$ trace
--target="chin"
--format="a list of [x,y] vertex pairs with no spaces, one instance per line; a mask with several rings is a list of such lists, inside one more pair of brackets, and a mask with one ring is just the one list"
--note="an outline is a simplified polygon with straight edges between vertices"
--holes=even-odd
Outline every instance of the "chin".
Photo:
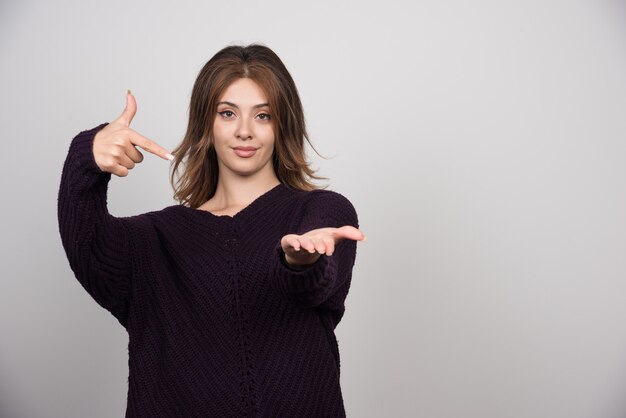
[[247,159],[230,160],[228,164],[223,164],[225,168],[232,172],[242,176],[248,176],[259,173],[264,169],[265,165],[273,166],[271,160],[266,162],[263,164],[259,164],[259,160],[256,155]]
[[229,170],[236,174],[243,176],[249,176],[257,173],[260,171],[261,167],[252,167],[249,165],[244,166],[237,164],[232,165],[234,166],[229,167]]

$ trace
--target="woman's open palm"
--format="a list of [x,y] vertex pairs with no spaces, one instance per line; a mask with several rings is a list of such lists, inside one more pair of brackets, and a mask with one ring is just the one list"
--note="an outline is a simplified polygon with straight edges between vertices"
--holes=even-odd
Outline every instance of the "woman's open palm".
[[337,244],[344,239],[350,239],[358,241],[365,241],[366,237],[360,230],[350,225],[346,225],[338,228],[330,227],[320,228],[312,230],[301,235],[295,234],[289,234],[282,237],[281,244],[287,263],[291,265],[300,266],[313,264],[323,254],[332,255]]
[[135,164],[143,161],[143,155],[135,146],[139,147],[164,159],[170,160],[174,157],[164,148],[155,142],[143,136],[129,127],[137,109],[136,101],[132,93],[128,90],[126,106],[121,115],[115,120],[107,125],[96,134],[93,144],[94,160],[101,171],[111,173],[121,177],[127,176],[130,169],[134,168]]

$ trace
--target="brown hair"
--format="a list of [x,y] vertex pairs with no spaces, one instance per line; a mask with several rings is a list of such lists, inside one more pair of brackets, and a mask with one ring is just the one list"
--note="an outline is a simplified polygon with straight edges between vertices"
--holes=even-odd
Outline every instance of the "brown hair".
[[[256,43],[245,46],[227,46],[215,54],[204,66],[199,73],[193,87],[189,110],[189,119],[186,133],[182,141],[171,153],[175,156],[170,181],[175,191],[174,199],[195,209],[213,196],[216,191],[219,173],[216,154],[213,144],[213,125],[216,115],[217,103],[221,95],[232,82],[240,78],[249,78],[258,83],[267,96],[272,118],[275,137],[272,161],[275,173],[280,182],[297,189],[308,191],[329,186],[317,187],[309,179],[329,179],[313,174],[317,171],[311,169],[305,155],[304,140],[317,152],[311,143],[306,129],[303,109],[295,83],[280,58],[269,47]],[[175,185],[173,177],[186,156],[185,169]]]

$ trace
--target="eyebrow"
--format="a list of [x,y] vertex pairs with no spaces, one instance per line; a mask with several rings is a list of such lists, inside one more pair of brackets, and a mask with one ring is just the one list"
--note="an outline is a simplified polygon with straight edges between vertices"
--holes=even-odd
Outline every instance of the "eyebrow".
[[[224,104],[237,108],[238,109],[240,108],[235,104],[231,102],[225,101],[221,101],[217,103],[219,104],[217,105]],[[254,105],[253,108],[258,108],[268,106],[270,105],[267,103],[259,103],[261,104]]]

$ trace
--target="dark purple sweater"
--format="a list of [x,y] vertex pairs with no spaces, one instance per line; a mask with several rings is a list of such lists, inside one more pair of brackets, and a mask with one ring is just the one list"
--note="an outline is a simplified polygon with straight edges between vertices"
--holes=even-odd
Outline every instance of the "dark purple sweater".
[[334,330],[344,314],[356,253],[357,241],[345,239],[338,243],[332,256],[322,255],[316,263],[300,271],[285,265],[280,239],[288,233],[301,234],[320,227],[359,226],[356,210],[346,197],[336,192],[322,189],[306,192],[280,184],[259,197],[233,217],[177,205],[129,217],[114,217],[107,210],[107,188],[112,174],[100,170],[95,162],[92,150],[94,136],[105,123],[73,137],[63,169],[58,199],[58,221],[62,241],[70,266],[79,282],[98,304],[110,312],[129,333],[129,373],[126,417],[343,417],[345,413],[340,385],[340,357]]

